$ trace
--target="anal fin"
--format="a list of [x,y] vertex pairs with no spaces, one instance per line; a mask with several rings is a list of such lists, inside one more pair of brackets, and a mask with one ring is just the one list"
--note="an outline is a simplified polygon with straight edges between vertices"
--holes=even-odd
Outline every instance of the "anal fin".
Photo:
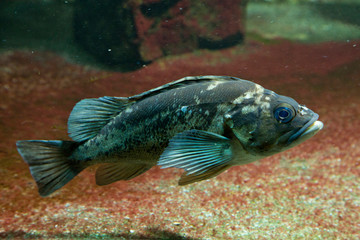
[[111,163],[107,164],[104,164],[97,169],[96,174],[96,184],[101,186],[103,185],[107,185],[120,180],[129,180],[135,177],[140,175],[145,172],[151,168],[151,166],[143,164],[137,164],[117,163]]

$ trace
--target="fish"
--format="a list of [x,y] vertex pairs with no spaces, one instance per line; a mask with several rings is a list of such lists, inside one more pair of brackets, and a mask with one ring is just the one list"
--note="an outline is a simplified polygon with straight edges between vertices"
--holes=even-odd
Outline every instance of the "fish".
[[177,168],[185,170],[177,184],[185,185],[214,177],[233,166],[247,164],[291,148],[310,138],[323,128],[323,123],[318,120],[319,115],[290,97],[279,95],[251,81],[229,76],[189,76],[131,97],[106,97],[83,99],[75,105],[68,119],[68,133],[71,140],[21,140],[16,142],[18,152],[27,164],[38,188],[39,194],[44,197],[61,188],[84,169],[95,164],[100,164],[95,173],[96,184],[102,186],[121,180],[130,180],[156,166],[163,168]]

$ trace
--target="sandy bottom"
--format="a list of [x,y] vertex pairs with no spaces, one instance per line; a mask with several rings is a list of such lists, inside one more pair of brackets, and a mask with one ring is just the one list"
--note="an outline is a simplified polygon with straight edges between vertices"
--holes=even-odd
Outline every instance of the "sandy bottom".
[[[116,73],[95,70],[72,64],[54,54],[45,52],[7,52],[0,55],[0,208],[0,237],[15,238],[38,238],[163,239],[360,239],[360,44],[356,42],[303,45],[280,41],[271,45],[250,42],[244,47],[237,47],[217,52],[205,51],[164,59],[131,73]],[[46,198],[41,198],[27,167],[15,150],[15,141],[22,139],[68,139],[66,122],[73,105],[82,98],[107,96],[129,96],[189,75],[230,75],[252,80],[280,94],[290,96],[317,112],[325,125],[324,129],[314,137],[299,146],[280,154],[262,160],[256,163],[235,167],[215,178],[183,187],[176,186],[181,170],[154,168],[129,182],[119,182],[103,187],[95,186],[94,167],[84,171],[61,190]]]

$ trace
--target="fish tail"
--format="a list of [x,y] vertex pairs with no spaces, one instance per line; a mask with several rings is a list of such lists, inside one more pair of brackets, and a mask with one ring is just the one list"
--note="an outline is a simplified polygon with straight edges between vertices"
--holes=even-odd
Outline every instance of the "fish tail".
[[16,141],[17,149],[24,160],[29,166],[32,175],[37,184],[40,195],[44,197],[61,188],[83,170],[84,168],[80,162],[70,158],[73,151],[77,148],[78,144],[77,142],[52,140],[25,140],[23,141]]

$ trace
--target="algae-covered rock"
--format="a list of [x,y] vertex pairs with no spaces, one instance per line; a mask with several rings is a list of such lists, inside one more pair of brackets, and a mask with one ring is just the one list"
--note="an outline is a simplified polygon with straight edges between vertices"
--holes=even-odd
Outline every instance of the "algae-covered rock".
[[[192,1],[183,0],[179,1],[171,1],[172,5],[168,4],[167,1],[152,1],[152,3],[144,4],[139,7],[143,11],[138,11],[136,17],[137,28],[139,32],[140,48],[140,54],[144,60],[152,60],[160,56],[181,53],[194,50],[199,48],[218,49],[232,46],[242,41],[244,37],[244,33],[245,9],[246,1],[239,0],[227,1],[216,0],[202,1]],[[164,4],[164,8],[159,8],[159,4]],[[156,10],[157,9],[162,9],[162,11]],[[147,25],[146,29],[142,28]],[[167,11],[165,7],[168,7]]]
[[106,0],[100,1],[90,0],[77,1],[75,6],[74,27],[76,41],[88,51],[104,63],[110,65],[122,65],[132,68],[140,67],[144,62],[148,62],[163,56],[177,54],[192,51],[199,48],[216,49],[228,47],[242,42],[244,36],[245,6],[247,1],[241,0],[222,1],[218,0],[201,1],[189,0]]

